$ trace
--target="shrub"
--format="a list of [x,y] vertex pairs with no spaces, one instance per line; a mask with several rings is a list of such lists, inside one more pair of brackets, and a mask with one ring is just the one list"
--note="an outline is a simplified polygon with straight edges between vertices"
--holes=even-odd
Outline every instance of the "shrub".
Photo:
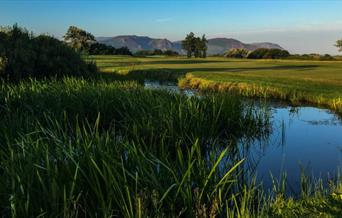
[[261,59],[265,56],[268,51],[268,49],[262,48],[258,49],[257,49],[253,51],[248,54],[247,58],[252,59]]
[[320,56],[319,60],[335,60],[335,58],[328,54],[324,54],[326,55]]
[[131,57],[132,54],[130,50],[129,51],[128,47],[124,46],[126,47],[123,47],[116,49],[116,54],[119,55],[130,55]]
[[135,51],[135,56],[150,56],[154,55],[153,51],[147,50],[140,50],[136,52]]
[[117,49],[115,47],[107,45],[100,43],[92,43],[90,47],[88,53],[91,55],[133,55],[127,47],[124,47]]
[[253,51],[248,54],[247,58],[252,59],[276,59],[285,58],[291,55],[290,54],[288,51],[279,49],[274,49],[260,48]]
[[36,37],[31,33],[24,29],[15,25],[11,28],[1,29],[0,34],[0,69],[2,72],[2,76],[10,80],[18,80],[30,77],[40,78],[47,77],[78,76],[87,76],[96,72],[96,66],[91,63],[87,63],[81,58],[80,54],[76,52],[71,48],[57,39],[46,35],[40,35]]
[[329,60],[336,60],[340,59],[336,56],[334,57],[328,54],[323,55],[317,54],[301,54],[303,55],[297,54],[293,54],[295,55],[291,55],[287,58],[290,59],[296,60],[294,59],[301,60],[320,60],[324,61]]
[[153,52],[154,55],[163,55],[163,51],[159,49],[155,49]]
[[169,56],[175,56],[179,55],[179,53],[175,51],[171,50],[169,50],[163,51],[159,49],[154,49],[156,50],[151,51],[153,50],[140,50],[135,53],[135,56],[142,56],[140,57],[147,56],[162,55]]
[[171,50],[166,50],[164,53],[164,55],[169,56],[177,56],[180,54],[178,52]]
[[1,57],[0,55],[0,75],[3,73],[6,65],[6,61],[5,57]]
[[248,50],[244,49],[237,48],[233,48],[231,49],[224,54],[224,57],[231,58],[246,58],[249,52]]

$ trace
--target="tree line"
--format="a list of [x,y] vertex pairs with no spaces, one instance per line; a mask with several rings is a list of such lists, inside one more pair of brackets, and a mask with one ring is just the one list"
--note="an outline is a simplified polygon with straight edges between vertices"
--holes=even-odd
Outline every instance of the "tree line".
[[168,50],[164,51],[160,49],[156,49],[154,50],[140,50],[134,53],[135,56],[140,56],[144,57],[145,56],[154,56],[158,55],[171,56],[177,56],[180,54],[177,52],[172,50]]
[[342,52],[342,39],[338,40],[337,40],[335,45],[339,50],[339,52]]
[[126,47],[117,48],[97,42],[94,36],[90,33],[84,30],[74,26],[70,26],[67,31],[64,37],[64,41],[71,47],[75,49],[75,50],[79,52],[84,53],[91,55],[132,55],[131,51]]
[[224,55],[225,57],[234,58],[239,58],[258,59],[277,59],[286,58],[290,56],[290,54],[287,50],[277,49],[273,49],[261,48],[250,51],[246,49],[240,48],[235,48],[228,50]]
[[190,32],[182,42],[182,49],[184,49],[186,51],[188,59],[189,58],[191,58],[193,54],[195,58],[206,58],[207,56],[207,51],[208,47],[207,46],[207,42],[208,42],[204,34],[200,39],[200,37],[196,37],[194,33],[192,32]]

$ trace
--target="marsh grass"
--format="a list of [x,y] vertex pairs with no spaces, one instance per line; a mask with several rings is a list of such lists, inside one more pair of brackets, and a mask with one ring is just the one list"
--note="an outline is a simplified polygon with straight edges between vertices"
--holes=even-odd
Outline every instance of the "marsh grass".
[[[140,217],[153,216],[217,214],[224,212],[223,206],[230,195],[238,190],[236,179],[242,159],[237,162],[225,161],[222,168],[222,160],[228,159],[228,146],[236,146],[234,139],[245,136],[258,136],[268,127],[261,114],[251,113],[252,109],[244,108],[239,99],[233,96],[216,95],[190,98],[162,91],[145,90],[135,82],[112,82],[66,78],[62,81],[52,80],[40,81],[32,80],[14,84],[2,84],[1,89],[1,159],[1,212],[7,216],[64,216],[68,217],[81,216],[108,216]],[[209,142],[220,142],[223,147],[219,153]]]
[[[281,189],[276,189],[270,194],[265,193],[255,179],[244,180],[244,157],[232,158],[232,152],[237,146],[236,141],[242,137],[261,137],[269,131],[268,115],[254,110],[252,105],[243,104],[237,96],[220,94],[204,95],[200,98],[184,96],[164,91],[146,90],[136,82],[113,82],[106,80],[89,80],[66,78],[62,80],[26,81],[16,84],[1,84],[0,99],[0,162],[0,214],[5,217],[175,217],[241,217],[307,215],[318,211],[321,215],[334,216],[341,212],[341,186],[339,181],[331,182],[331,189],[307,189],[300,199],[287,198]],[[303,179],[303,184],[311,184],[309,180]]]

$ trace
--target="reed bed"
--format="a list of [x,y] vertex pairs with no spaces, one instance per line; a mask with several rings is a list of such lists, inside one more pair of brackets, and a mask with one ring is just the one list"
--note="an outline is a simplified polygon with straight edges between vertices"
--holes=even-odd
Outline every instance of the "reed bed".
[[283,217],[316,214],[320,215],[335,216],[341,212],[341,188],[339,180],[332,182],[330,189],[323,189],[303,179],[303,193],[301,198],[295,200],[285,197],[282,183],[275,181],[275,187],[271,194],[263,192],[262,187],[253,180],[243,180],[244,158],[232,158],[232,151],[236,146],[236,140],[242,137],[263,137],[269,130],[267,114],[255,110],[252,105],[243,104],[239,98],[233,95],[215,94],[198,97],[189,97],[157,90],[145,90],[137,82],[112,82],[104,80],[90,80],[67,78],[62,80],[26,81],[16,84],[1,84],[0,95],[0,212],[3,217],[241,217],[274,216]]

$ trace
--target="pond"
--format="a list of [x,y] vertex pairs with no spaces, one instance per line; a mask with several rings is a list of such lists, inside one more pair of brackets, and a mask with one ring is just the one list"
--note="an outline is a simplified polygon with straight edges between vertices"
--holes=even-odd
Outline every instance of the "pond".
[[[245,166],[252,174],[257,176],[257,181],[262,182],[266,189],[273,187],[271,175],[278,180],[286,173],[287,188],[287,192],[298,193],[300,189],[300,176],[303,171],[306,175],[315,178],[322,178],[324,182],[329,179],[333,179],[342,165],[342,123],[341,118],[329,110],[306,106],[292,107],[287,104],[282,102],[253,99],[259,109],[268,110],[270,114],[271,132],[266,139],[253,140],[252,142],[241,139],[238,145],[242,147],[249,143],[248,149],[242,149],[244,158],[246,158]],[[196,91],[190,90],[180,91],[175,83],[167,82],[149,81],[145,80],[145,88],[154,89],[163,89],[172,92],[182,93],[189,96],[195,95]],[[246,99],[246,101],[251,101],[251,99]]]

